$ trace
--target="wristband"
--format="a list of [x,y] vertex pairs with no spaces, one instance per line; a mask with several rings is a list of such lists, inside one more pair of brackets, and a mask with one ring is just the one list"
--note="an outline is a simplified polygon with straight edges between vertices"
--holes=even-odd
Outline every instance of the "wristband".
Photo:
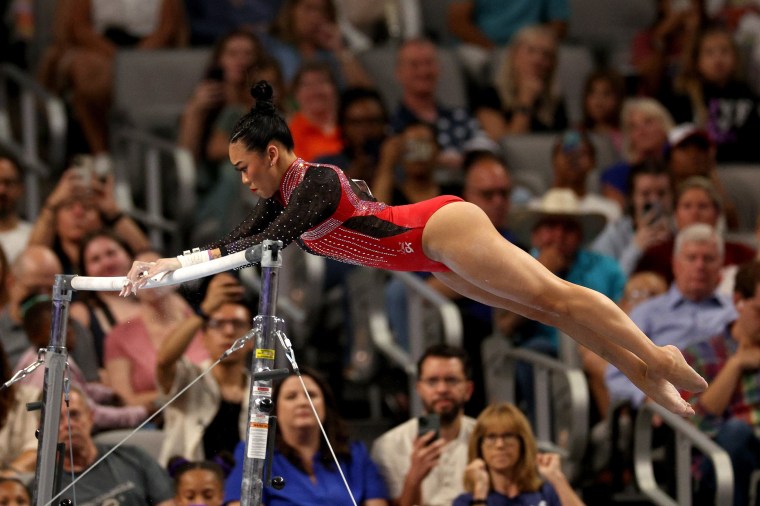
[[211,250],[204,250],[202,251],[197,248],[191,251],[185,251],[183,254],[176,257],[180,263],[182,267],[186,267],[203,263],[211,260]]

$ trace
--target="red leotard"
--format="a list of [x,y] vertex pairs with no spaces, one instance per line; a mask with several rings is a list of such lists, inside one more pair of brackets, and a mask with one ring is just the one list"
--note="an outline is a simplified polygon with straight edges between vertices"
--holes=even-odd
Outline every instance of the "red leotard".
[[308,252],[349,263],[392,270],[440,272],[450,270],[443,264],[425,257],[422,247],[422,232],[430,216],[446,204],[463,200],[453,196],[442,196],[414,204],[394,207],[374,200],[346,177],[342,170],[334,166],[308,163],[298,158],[284,174],[278,193],[269,199],[261,199],[246,220],[224,239],[206,247],[220,248],[223,254],[244,250],[266,239],[281,240],[286,245],[295,240]]

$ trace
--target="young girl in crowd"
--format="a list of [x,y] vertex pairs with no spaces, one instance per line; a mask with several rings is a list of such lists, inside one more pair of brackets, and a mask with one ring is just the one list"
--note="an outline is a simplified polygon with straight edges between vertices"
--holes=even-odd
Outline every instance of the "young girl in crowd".
[[224,494],[224,481],[234,462],[230,456],[219,455],[214,460],[194,461],[189,461],[181,457],[175,457],[170,460],[167,466],[168,471],[175,484],[175,492],[174,505],[179,506],[222,506]]

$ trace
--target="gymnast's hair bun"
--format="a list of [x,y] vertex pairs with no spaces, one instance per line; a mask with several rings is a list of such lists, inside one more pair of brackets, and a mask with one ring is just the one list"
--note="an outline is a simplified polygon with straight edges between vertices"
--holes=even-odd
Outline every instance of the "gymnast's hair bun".
[[252,110],[255,113],[269,115],[275,114],[276,110],[272,101],[273,93],[273,87],[266,81],[263,80],[258,82],[251,88],[250,92],[255,101],[255,104]]

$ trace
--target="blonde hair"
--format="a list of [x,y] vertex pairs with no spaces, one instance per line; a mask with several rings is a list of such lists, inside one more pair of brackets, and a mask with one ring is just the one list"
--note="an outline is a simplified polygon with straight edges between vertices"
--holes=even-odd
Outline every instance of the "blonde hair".
[[[514,469],[512,479],[520,492],[533,492],[538,490],[542,483],[536,463],[537,447],[529,422],[523,413],[513,404],[504,402],[489,405],[481,412],[477,419],[468,443],[468,462],[483,458],[482,447],[483,440],[489,427],[495,425],[506,426],[510,432],[518,436],[520,443],[520,455]],[[474,484],[465,477],[464,484],[465,490],[472,492]]]
[[543,25],[532,25],[523,28],[517,32],[504,55],[504,59],[499,65],[494,78],[494,84],[502,104],[502,109],[511,110],[516,105],[517,84],[513,64],[514,54],[520,46],[535,38],[544,37],[551,39],[554,49],[552,69],[546,79],[546,85],[537,103],[536,116],[540,121],[546,124],[553,124],[555,113],[562,99],[556,74],[558,51],[558,43],[553,31]]
[[628,124],[629,116],[635,112],[640,112],[648,116],[656,118],[662,126],[665,135],[675,127],[675,123],[670,113],[660,102],[655,99],[647,97],[638,97],[626,99],[621,112],[621,129],[623,140],[623,154],[625,159],[630,162],[634,162],[639,161],[634,159],[635,155],[630,144],[630,130]]

